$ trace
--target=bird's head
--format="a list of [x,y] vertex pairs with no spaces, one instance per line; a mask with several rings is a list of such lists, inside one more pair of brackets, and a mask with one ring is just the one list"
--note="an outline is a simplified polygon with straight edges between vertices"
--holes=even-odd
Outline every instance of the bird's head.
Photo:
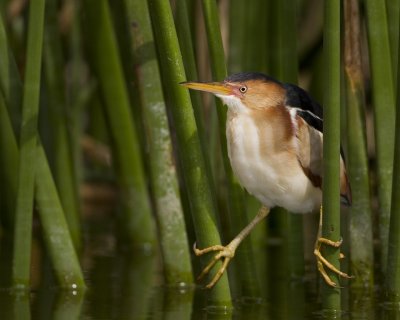
[[248,112],[253,110],[257,110],[269,107],[277,106],[284,103],[286,91],[281,83],[274,79],[261,73],[250,73],[239,73],[231,75],[221,82],[184,82],[180,84],[191,89],[212,93],[223,100],[223,101],[232,111],[239,112]]

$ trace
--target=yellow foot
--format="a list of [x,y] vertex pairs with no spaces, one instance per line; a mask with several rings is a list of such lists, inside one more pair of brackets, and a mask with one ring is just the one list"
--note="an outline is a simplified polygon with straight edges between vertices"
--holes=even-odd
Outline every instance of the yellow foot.
[[214,277],[208,285],[206,285],[206,288],[210,289],[216,284],[223,274],[227,267],[230,261],[234,256],[235,252],[235,248],[230,247],[229,245],[225,246],[220,245],[216,245],[202,249],[196,248],[196,242],[193,247],[194,252],[197,257],[210,252],[219,251],[202,271],[200,275],[198,276],[197,280],[199,281],[204,278],[205,274],[206,276],[212,268],[219,260],[223,258],[223,262],[221,267],[218,270]]
[[[337,288],[341,287],[333,281],[331,279],[325,270],[324,266],[331,270],[333,272],[344,278],[350,279],[354,277],[347,274],[343,272],[338,269],[323,257],[320,251],[321,244],[325,244],[336,248],[340,247],[342,243],[342,239],[336,242],[325,238],[317,238],[316,246],[314,252],[315,257],[316,256],[317,260],[317,264],[318,270],[321,274],[325,281],[328,285]],[[341,253],[340,258],[344,257]]]

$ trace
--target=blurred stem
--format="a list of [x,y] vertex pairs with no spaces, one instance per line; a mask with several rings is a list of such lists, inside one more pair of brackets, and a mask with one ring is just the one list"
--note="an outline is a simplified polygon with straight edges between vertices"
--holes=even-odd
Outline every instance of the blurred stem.
[[[229,216],[231,220],[231,230],[236,235],[247,225],[248,221],[246,212],[244,192],[233,173],[228,157],[226,137],[226,108],[223,104],[220,99],[216,99],[216,104],[219,122],[219,135],[222,147],[222,154],[224,167],[227,180]],[[224,50],[220,31],[218,11],[217,5],[215,0],[202,0],[205,23],[207,34],[210,53],[211,69],[213,77],[216,81],[222,81],[227,75]],[[238,275],[236,277],[240,279],[241,295],[248,297],[258,297],[261,293],[254,266],[254,259],[250,241],[246,239],[239,248],[237,252],[237,258],[234,260],[237,266]]]
[[[386,283],[386,290],[389,298],[395,302],[399,302],[400,298],[400,232],[399,234],[400,226],[400,81],[397,81],[397,98],[396,105],[397,103],[396,115],[395,150],[392,186],[392,194],[391,211],[388,250],[388,262],[386,276],[387,274]],[[400,79],[400,63],[397,64],[397,78]],[[400,53],[400,40],[399,43],[399,51]],[[399,13],[399,20],[400,18],[400,11]]]
[[351,254],[350,258],[351,262],[351,273],[355,275],[355,279],[350,282],[351,288],[363,288],[367,286],[372,290],[373,280],[373,259],[372,226],[372,213],[369,184],[367,147],[366,146],[365,119],[364,109],[365,107],[365,95],[361,63],[360,22],[359,9],[357,0],[344,1],[345,36],[344,51],[345,77],[347,124],[348,162],[347,166],[350,182],[352,189],[352,198],[353,202],[350,211],[350,238]]
[[[59,284],[62,288],[79,290],[85,288],[83,277],[76,254],[65,219],[63,210],[61,206],[48,163],[41,144],[39,144],[36,149],[37,166],[35,176],[35,198],[38,205],[40,219],[43,229],[45,242],[51,257],[55,273]],[[16,140],[11,127],[11,122],[5,106],[0,96],[0,102],[1,136],[8,140],[0,140],[0,144],[1,148],[7,156],[5,159],[8,166],[10,180],[6,182],[10,189],[10,195],[14,200],[16,193],[16,188],[12,188],[16,183],[18,168],[12,161],[19,158],[19,152]],[[15,179],[11,179],[15,175]]]
[[105,111],[109,121],[110,131],[113,141],[112,147],[116,166],[118,183],[120,187],[122,209],[121,226],[123,233],[123,240],[128,242],[130,247],[149,245],[153,246],[155,242],[155,227],[152,215],[144,168],[134,122],[132,116],[128,94],[119,57],[117,44],[112,26],[109,8],[106,0],[95,1],[91,0],[85,0],[83,4],[86,16],[84,24],[87,32],[88,46],[92,67],[97,75],[104,102]]
[[[277,33],[275,37],[278,43],[276,44],[279,63],[278,64],[278,78],[282,81],[297,84],[298,80],[297,40],[297,6],[290,0],[283,0],[275,3],[275,12],[278,23]],[[304,276],[304,252],[303,245],[304,241],[303,236],[303,216],[288,213],[287,232],[282,233],[288,240],[289,272],[292,277],[301,278]]]
[[53,266],[59,285],[63,288],[69,290],[81,290],[85,288],[84,280],[82,272],[80,268],[79,262],[64,214],[64,213],[48,163],[46,156],[41,143],[39,143],[36,150],[37,164],[35,183],[36,191],[36,199],[38,204],[40,220],[43,228],[45,242],[51,257]]
[[399,25],[400,1],[398,0],[386,0],[386,9],[388,21],[388,29],[390,45],[391,60],[392,64],[394,88],[397,88],[397,75],[398,51],[399,35],[399,31],[400,23]]
[[18,176],[18,159],[12,158],[12,156],[5,151],[6,149],[4,146],[10,143],[9,135],[12,134],[16,135],[19,131],[21,118],[20,119],[22,88],[14,57],[10,49],[4,25],[2,19],[2,15],[0,15],[0,102],[2,110],[0,111],[2,114],[12,114],[11,123],[12,127],[8,129],[4,116],[0,116],[0,132],[0,144],[4,147],[0,147],[0,163],[1,161],[0,173],[1,181],[6,182],[1,184],[0,189],[0,211],[1,221],[6,229],[11,230],[13,229],[14,218]]
[[[189,14],[187,6],[187,0],[177,0],[176,13],[176,25],[177,33],[186,74],[188,79],[193,81],[198,79],[198,75],[196,67],[196,62],[189,19]],[[202,144],[205,149],[208,144],[206,140],[206,128],[204,122],[204,111],[202,107],[201,97],[198,91],[191,90],[190,94],[199,135]],[[209,158],[213,158],[212,154]]]
[[75,248],[79,251],[82,246],[81,233],[80,216],[77,189],[77,178],[74,166],[71,143],[69,136],[66,120],[68,119],[64,91],[64,66],[65,64],[62,53],[62,45],[58,26],[57,5],[56,1],[48,1],[46,5],[46,25],[44,37],[44,74],[47,86],[47,92],[50,115],[50,124],[52,135],[52,150],[54,157],[53,172],[68,225]]
[[26,70],[23,94],[22,121],[20,135],[20,152],[19,163],[18,186],[15,221],[13,268],[12,277],[13,287],[20,289],[26,289],[29,287],[30,275],[32,223],[33,203],[34,181],[36,166],[37,122],[38,118],[41,68],[43,37],[44,15],[45,0],[38,0],[30,3],[29,12],[29,16]]
[[[190,201],[197,239],[197,247],[202,248],[221,243],[216,221],[216,208],[210,190],[210,182],[207,178],[205,162],[201,147],[188,91],[178,84],[186,79],[170,5],[166,0],[150,0],[149,5],[155,40],[166,96],[170,110],[172,125],[176,132],[178,152],[182,162],[183,174]],[[209,293],[210,302],[217,305],[232,305],[226,273]],[[216,268],[220,267],[222,263],[218,262]]]
[[[340,239],[340,207],[339,176],[340,138],[340,91],[341,93],[340,81],[340,2],[326,0],[324,8],[324,49],[325,71],[326,73],[324,81],[324,126],[323,131],[324,137],[323,160],[323,170],[324,174],[323,185],[323,220],[322,237],[336,241]],[[340,289],[330,287],[324,283],[322,294],[322,301],[324,309],[340,311],[341,307],[340,298],[341,294]],[[326,247],[324,254],[325,258],[336,267],[340,269],[339,256],[340,248],[334,248]],[[331,278],[334,282],[338,283],[338,276],[328,271]]]
[[2,15],[0,13],[0,86],[0,90],[3,94],[4,100],[8,108],[8,111],[11,117],[14,133],[17,135],[20,129],[21,113],[22,87],[17,66],[15,60],[8,42],[6,31],[2,18]]
[[2,220],[5,219],[8,227],[13,226],[13,216],[16,204],[15,201],[17,193],[18,183],[18,148],[11,122],[9,118],[7,107],[1,91],[0,93],[0,165],[0,175],[2,183],[1,192],[1,200],[5,202],[1,204],[1,210]]
[[[196,67],[196,59],[194,49],[194,44],[192,38],[192,32],[189,17],[188,5],[190,5],[187,0],[177,0],[175,22],[176,20],[176,29],[187,79],[192,80],[197,80],[199,77]],[[201,97],[201,93],[191,89],[189,92],[196,122],[197,130],[200,140],[203,154],[211,190],[214,197],[214,203],[216,196],[215,183],[212,169],[216,170],[216,166],[211,166],[211,161],[216,159],[215,150],[217,149],[212,147],[213,143],[207,139],[207,130],[210,127],[205,125],[205,112]],[[186,218],[186,230],[188,230],[188,236],[191,243],[195,242],[194,227],[190,216],[190,220]],[[181,199],[184,209],[189,208],[189,206],[184,206],[189,202],[186,188],[182,187],[181,190]],[[190,210],[185,210],[185,212],[190,212]]]
[[[159,224],[160,240],[163,256],[164,270],[167,284],[191,283],[193,281],[188,243],[183,212],[180,201],[177,176],[170,133],[157,60],[148,8],[147,0],[128,0],[126,4],[129,21],[133,21],[137,24],[132,33],[135,67],[142,108],[143,121],[146,129],[148,144],[148,158],[150,166],[151,185]],[[148,46],[146,51],[142,51],[144,45]],[[154,57],[150,61],[149,56]]]
[[[260,39],[250,32],[250,29],[246,22],[254,21],[257,19],[250,19],[248,12],[251,8],[257,8],[257,6],[249,6],[246,1],[238,0],[231,0],[229,4],[229,49],[228,53],[229,55],[228,64],[229,73],[236,73],[241,72],[244,70],[250,70],[243,62],[247,56],[244,54],[254,52],[246,49],[248,47],[243,45],[248,37],[252,40],[257,38],[257,41],[248,41],[252,44],[255,42],[259,42]],[[263,0],[263,4],[268,2]],[[267,21],[267,19],[263,19],[262,21]]]
[[372,93],[374,112],[374,124],[377,165],[379,212],[379,229],[381,245],[380,250],[381,253],[380,262],[384,274],[387,268],[388,236],[389,232],[390,208],[393,166],[395,121],[395,101],[390,51],[389,38],[387,27],[387,21],[384,1],[365,0],[366,9],[367,25],[372,86]]

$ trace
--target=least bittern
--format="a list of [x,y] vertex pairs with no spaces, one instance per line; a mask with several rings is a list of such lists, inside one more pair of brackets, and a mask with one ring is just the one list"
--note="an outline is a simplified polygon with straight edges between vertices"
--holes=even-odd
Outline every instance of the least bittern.
[[[322,237],[322,177],[323,119],[322,108],[301,88],[292,84],[285,84],[261,73],[239,73],[228,77],[223,82],[186,82],[181,84],[188,88],[212,93],[221,99],[228,106],[226,128],[228,154],[232,168],[242,186],[264,205],[255,217],[227,246],[217,245],[202,249],[194,247],[195,255],[200,255],[210,252],[218,252],[202,272],[200,278],[206,275],[219,259],[223,259],[223,264],[207,287],[212,288],[226,269],[238,246],[259,221],[268,215],[269,209],[279,205],[293,213],[305,213],[320,209],[320,222],[314,253],[316,257],[318,269],[327,284],[334,287],[338,286],[327,274],[325,267],[345,278],[351,277],[340,271],[323,257],[320,251],[321,244],[339,247],[342,241],[333,241]],[[342,203],[351,205],[351,192],[342,155],[340,161],[340,190]]]

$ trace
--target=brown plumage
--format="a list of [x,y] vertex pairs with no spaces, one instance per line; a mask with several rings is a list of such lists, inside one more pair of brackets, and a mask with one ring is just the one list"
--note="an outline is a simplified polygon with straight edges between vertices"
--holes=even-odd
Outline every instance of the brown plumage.
[[[241,73],[230,76],[222,82],[212,82],[208,83],[188,82],[182,84],[189,88],[213,93],[228,106],[226,129],[228,154],[232,168],[242,186],[259,200],[267,208],[280,206],[294,213],[304,213],[319,209],[322,203],[323,157],[323,116],[321,107],[302,89],[294,85],[281,83],[261,73]],[[243,239],[260,220],[268,214],[268,209],[260,211],[253,221],[227,246],[215,246],[201,250],[195,249],[197,255],[212,251],[220,251],[201,275],[207,273],[218,259],[225,258],[224,264],[209,285],[210,288],[216,283],[234,254],[236,248]],[[319,270],[328,284],[335,286],[324,270],[324,265],[342,276],[349,277],[325,261],[319,251],[320,242],[331,245],[341,245],[326,239],[319,239],[315,251],[317,257]],[[351,204],[351,191],[342,154],[340,157],[340,190],[342,202],[347,205]]]

